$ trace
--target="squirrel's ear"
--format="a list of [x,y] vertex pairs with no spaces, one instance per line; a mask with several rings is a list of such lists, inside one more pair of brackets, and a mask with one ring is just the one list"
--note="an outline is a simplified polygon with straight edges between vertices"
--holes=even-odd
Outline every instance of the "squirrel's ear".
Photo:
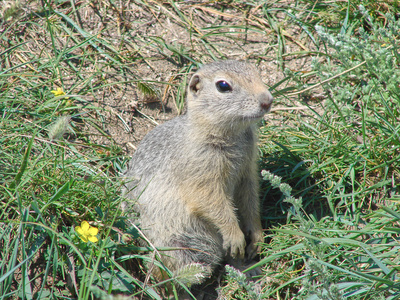
[[193,94],[197,94],[201,88],[202,86],[201,82],[200,77],[198,74],[194,74],[196,75],[193,75],[189,83],[189,91]]

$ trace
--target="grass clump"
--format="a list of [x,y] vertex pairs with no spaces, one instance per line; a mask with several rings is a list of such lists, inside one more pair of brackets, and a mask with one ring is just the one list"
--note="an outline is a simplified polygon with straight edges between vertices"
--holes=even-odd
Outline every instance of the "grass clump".
[[[93,37],[83,36],[78,37],[70,32],[74,28],[63,23],[51,5],[45,5],[31,14],[6,16],[10,11],[5,11],[0,36],[4,48],[0,49],[0,246],[0,299],[85,299],[94,298],[93,289],[98,288],[110,292],[133,293],[145,285],[125,269],[124,262],[117,261],[117,256],[136,248],[121,241],[121,231],[137,238],[137,233],[123,225],[119,208],[121,182],[118,178],[124,164],[121,148],[102,130],[102,124],[94,117],[101,109],[90,104],[87,97],[94,94],[106,84],[104,76],[107,65],[96,64],[98,70],[85,72],[86,62],[92,59],[96,48],[86,47],[93,41]],[[83,221],[88,222],[93,230],[88,239],[83,239],[75,230]],[[92,138],[102,136],[108,143],[95,143]]]
[[[298,180],[295,184],[307,186],[307,194],[313,191],[315,199],[310,202],[312,206],[319,198],[325,198],[334,217],[342,210],[347,214],[357,214],[367,207],[372,208],[388,199],[397,198],[400,192],[399,183],[399,118],[397,107],[400,102],[399,69],[398,42],[399,22],[389,15],[385,16],[388,21],[386,28],[376,25],[365,9],[359,7],[371,29],[367,32],[363,27],[353,28],[342,27],[342,33],[334,34],[320,26],[316,26],[316,31],[326,49],[326,54],[313,59],[312,68],[318,80],[311,85],[320,87],[326,98],[321,109],[316,109],[310,102],[310,119],[303,120],[299,118],[293,121],[299,126],[287,126],[284,133],[273,130],[267,130],[273,135],[272,140],[277,141],[277,147],[284,150],[280,152],[292,166],[291,181]],[[288,71],[291,76],[296,76],[296,80],[305,82],[299,89],[308,88],[307,77]],[[306,101],[313,97],[308,90],[302,95]],[[272,160],[269,169],[275,168]]]
[[[119,182],[116,177],[120,163],[119,148],[93,147],[83,139],[76,136],[65,136],[65,129],[70,125],[76,132],[80,129],[73,117],[67,116],[53,118],[52,113],[61,113],[62,109],[35,111],[25,109],[25,97],[15,99],[3,92],[0,96],[0,109],[2,116],[0,123],[2,148],[0,152],[1,170],[1,208],[0,245],[3,250],[0,256],[0,267],[1,271],[0,292],[2,299],[15,298],[38,299],[71,297],[78,294],[80,299],[88,299],[92,285],[107,289],[112,284],[114,290],[125,292],[135,286],[133,277],[115,273],[119,266],[114,257],[121,247],[118,241],[118,228],[124,228],[116,222],[119,211]],[[83,241],[74,230],[81,222],[88,220],[99,231],[97,243]],[[30,93],[29,102],[30,107],[38,107],[44,100],[38,96],[34,88],[25,92]],[[49,92],[46,96],[47,104],[51,105],[58,100]],[[103,154],[103,150],[109,150],[108,156]]]
[[[268,275],[272,276],[274,272],[267,264],[272,260],[279,261],[286,266],[295,265],[298,270],[283,282],[266,287],[265,296],[268,297],[276,293],[287,292],[286,287],[290,283],[298,287],[296,294],[299,299],[392,299],[397,298],[400,292],[398,260],[396,253],[399,248],[397,234],[398,230],[392,228],[398,221],[399,214],[390,208],[386,207],[363,216],[358,221],[341,218],[337,220],[331,217],[325,217],[317,221],[312,215],[308,215],[304,212],[301,198],[296,198],[291,195],[291,188],[285,183],[281,183],[281,178],[267,171],[262,171],[263,179],[269,181],[272,187],[281,191],[284,201],[290,204],[288,219],[291,220],[288,224],[278,228],[274,228],[270,244],[265,246],[264,259],[260,260],[259,266],[265,264]],[[291,239],[293,246],[286,248],[279,248],[279,243],[275,243],[274,239],[281,240],[282,236]]]
[[[273,155],[265,156],[266,167],[278,177],[268,172],[263,173],[268,195],[279,201],[266,208],[282,218],[279,226],[275,227],[268,236],[270,242],[266,245],[261,264],[265,265],[266,276],[274,278],[271,286],[267,288],[265,294],[271,296],[277,293],[289,300],[288,293],[300,299],[398,299],[400,292],[398,258],[398,231],[395,227],[399,217],[398,210],[400,168],[398,106],[400,102],[399,69],[399,21],[389,14],[385,15],[387,22],[384,26],[377,22],[364,7],[360,6],[357,14],[363,14],[363,21],[357,26],[343,25],[339,33],[317,25],[316,31],[325,51],[313,59],[312,66],[316,80],[310,84],[310,77],[288,70],[287,74],[294,77],[299,84],[301,98],[310,108],[309,119],[293,116],[289,127],[264,129],[275,143],[265,143],[265,150]],[[316,106],[313,98],[316,93],[325,95],[322,110]],[[280,182],[291,182],[293,189]],[[275,221],[269,217],[268,222],[272,225]],[[279,187],[281,194],[274,192]],[[286,211],[290,213],[285,220]]]

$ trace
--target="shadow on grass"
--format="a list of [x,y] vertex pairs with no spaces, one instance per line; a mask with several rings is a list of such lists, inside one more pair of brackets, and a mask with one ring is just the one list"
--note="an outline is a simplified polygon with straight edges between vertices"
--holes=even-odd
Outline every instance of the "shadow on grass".
[[[289,184],[292,188],[292,196],[298,198],[302,198],[303,208],[306,213],[313,216],[318,219],[330,214],[329,207],[323,195],[323,186],[319,184],[317,179],[313,177],[308,167],[309,163],[298,156],[283,145],[276,142],[274,142],[279,148],[272,153],[266,154],[264,153],[260,163],[260,170],[266,170],[282,178],[282,182]],[[284,197],[280,190],[272,188],[271,184],[267,181],[262,180],[260,186],[260,194],[262,206],[262,217],[264,229],[278,226],[287,223],[288,211],[292,205],[283,201]]]

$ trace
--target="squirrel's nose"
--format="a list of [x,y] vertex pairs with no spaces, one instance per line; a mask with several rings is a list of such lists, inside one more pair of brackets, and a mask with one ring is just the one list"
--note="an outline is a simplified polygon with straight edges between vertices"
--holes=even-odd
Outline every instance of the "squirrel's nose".
[[267,91],[258,96],[258,100],[262,109],[268,112],[270,109],[274,98],[273,97],[270,93],[271,92]]

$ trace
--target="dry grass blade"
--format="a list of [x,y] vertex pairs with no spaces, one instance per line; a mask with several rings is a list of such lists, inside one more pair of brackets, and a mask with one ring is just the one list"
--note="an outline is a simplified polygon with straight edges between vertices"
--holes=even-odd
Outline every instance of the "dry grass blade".
[[365,64],[366,64],[366,61],[364,61],[353,67],[336,75],[321,82],[313,85],[307,88],[300,91],[295,92],[287,94],[285,95],[288,96],[288,97],[298,95],[323,85],[324,84],[333,80],[356,69]]

